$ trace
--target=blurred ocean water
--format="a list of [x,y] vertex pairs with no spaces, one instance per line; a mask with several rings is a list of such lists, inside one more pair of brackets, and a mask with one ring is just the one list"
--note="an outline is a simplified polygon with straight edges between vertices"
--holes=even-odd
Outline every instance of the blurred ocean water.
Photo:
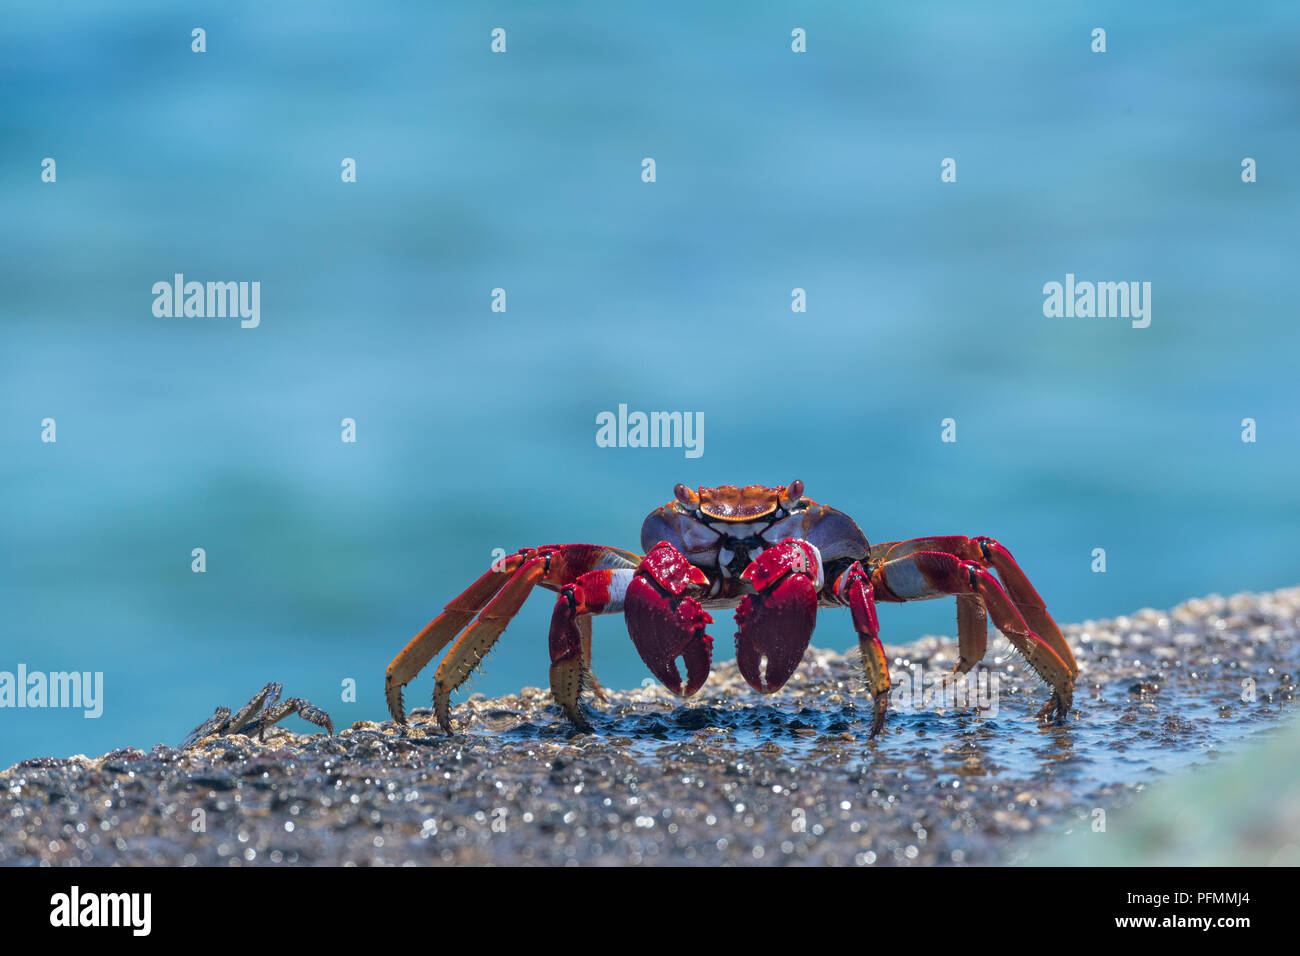
[[[89,2],[8,10],[0,38],[0,671],[103,671],[105,712],[0,709],[0,767],[24,757],[176,742],[218,704],[236,705],[271,678],[328,709],[338,725],[384,717],[382,671],[405,642],[504,549],[567,540],[637,547],[641,520],[675,485],[805,482],[809,496],[852,513],[872,541],[948,533],[990,534],[1008,544],[1062,622],[1099,618],[1212,592],[1271,589],[1300,581],[1295,276],[1300,142],[1300,7],[1268,4],[1004,4],[995,13],[952,2],[888,8],[847,2],[796,13],[781,3],[708,10],[680,2],[627,10],[603,4],[383,5],[138,4],[116,11]],[[495,694],[546,682],[549,594],[534,596],[469,689]],[[1044,317],[1042,286],[1065,278],[1152,283],[1152,323]],[[152,286],[178,273],[199,281],[260,281],[262,321],[154,317]],[[597,447],[596,415],[619,407],[703,413],[705,451]],[[597,621],[596,671],[607,685],[632,686],[648,676],[617,618]],[[952,601],[882,609],[886,642],[954,631]],[[852,643],[847,617],[828,613],[813,642],[841,649]],[[409,706],[428,703],[428,673],[408,688]],[[730,621],[712,627],[721,657],[730,656]],[[490,52],[491,28],[507,29],[508,53]],[[1258,161],[1258,183],[1241,182],[1242,157]],[[808,53],[790,52],[792,28],[807,30]],[[357,183],[340,182],[342,158],[356,158]],[[942,158],[956,158],[957,182],[940,183]],[[207,53],[190,52],[194,26],[207,29]],[[1107,29],[1107,53],[1090,52],[1095,26]],[[42,158],[57,160],[57,183],[41,182]],[[807,313],[791,313],[792,289],[806,289]],[[958,441],[940,442],[942,419],[956,419]],[[357,443],[340,441],[342,419],[356,419]],[[56,419],[57,443],[41,442],[42,419]],[[1258,442],[1241,442],[1242,419],[1257,421]],[[195,547],[206,549],[207,573],[190,572]],[[1107,573],[1092,573],[1093,548],[1106,549]],[[656,159],[657,182],[641,181],[643,157]],[[492,289],[507,290],[507,312],[491,311]]]

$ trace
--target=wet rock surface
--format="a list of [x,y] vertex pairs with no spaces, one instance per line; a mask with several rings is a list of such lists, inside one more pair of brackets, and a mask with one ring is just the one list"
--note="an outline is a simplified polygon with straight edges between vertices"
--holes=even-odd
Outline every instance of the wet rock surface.
[[[1048,693],[1001,637],[992,636],[985,662],[964,685],[967,695],[934,694],[933,676],[953,668],[956,641],[934,637],[889,649],[896,684],[883,735],[867,740],[871,711],[855,656],[810,649],[796,677],[777,695],[758,696],[740,679],[733,662],[719,663],[701,694],[685,705],[657,686],[613,693],[588,709],[596,733],[574,735],[545,690],[531,688],[494,700],[475,695],[455,707],[456,735],[442,735],[428,710],[414,710],[410,728],[363,721],[331,737],[271,729],[263,742],[240,735],[209,738],[184,753],[166,746],[69,759],[35,758],[0,773],[0,864],[624,864],[986,864],[1023,861],[1032,845],[1037,862],[1053,862],[1042,841],[1089,828],[1100,811],[1141,805],[1147,785],[1162,779],[1168,787],[1229,752],[1249,750],[1295,715],[1295,683],[1300,663],[1300,591],[1296,589],[1193,600],[1176,608],[1063,628],[1082,667],[1069,722],[1042,726],[1033,717]],[[423,675],[407,691],[421,694],[431,682]]]

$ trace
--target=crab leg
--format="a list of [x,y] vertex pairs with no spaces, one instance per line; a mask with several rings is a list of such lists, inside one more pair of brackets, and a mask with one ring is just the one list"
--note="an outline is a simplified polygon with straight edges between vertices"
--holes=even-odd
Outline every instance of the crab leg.
[[259,739],[264,741],[266,730],[291,714],[296,713],[299,717],[325,729],[328,734],[334,734],[332,720],[326,712],[302,698],[294,697],[274,705],[267,705],[241,732],[247,734],[258,733]]
[[536,584],[555,591],[595,568],[634,568],[640,559],[638,555],[615,548],[585,544],[524,548],[506,558],[499,569],[491,569],[449,604],[440,616],[424,628],[389,665],[386,682],[386,696],[390,712],[397,723],[407,722],[402,702],[402,688],[473,619],[438,667],[434,697],[435,714],[441,727],[450,733],[450,694],[470,675],[512,619]]
[[[1049,644],[1058,657],[1067,664],[1071,677],[1077,676],[1077,665],[1067,642],[1046,608],[1045,603],[1008,550],[996,540],[988,537],[938,536],[877,544],[870,549],[870,561],[874,564],[895,560],[917,552],[943,552],[996,571],[1007,593],[1022,617],[1042,640]],[[959,636],[961,635],[962,607],[959,601]],[[978,624],[971,619],[967,627],[975,628]],[[978,657],[970,660],[971,667]]]
[[607,699],[605,690],[598,680],[592,668],[592,621],[590,616],[583,616],[577,619],[576,624],[579,629],[583,663],[585,670],[586,683],[590,688],[597,699],[603,701]]
[[590,725],[578,707],[581,692],[590,686],[598,697],[604,700],[604,693],[591,669],[591,645],[592,615],[618,613],[623,610],[625,593],[635,573],[634,569],[604,569],[583,574],[577,581],[562,588],[553,613],[549,637],[551,663],[550,676],[552,693],[573,724],[581,730],[590,731]]
[[547,557],[540,556],[529,559],[487,605],[471,625],[455,642],[436,670],[433,698],[435,716],[440,727],[447,733],[452,733],[450,715],[450,694],[463,683],[488,653],[510,621],[517,613],[533,588],[547,573]]
[[508,557],[499,568],[494,566],[446,606],[445,610],[414,637],[389,665],[386,676],[386,699],[391,716],[399,723],[407,722],[402,699],[402,688],[478,614],[506,583],[515,575],[526,560],[537,553],[532,549],[524,549]]
[[987,649],[987,610],[981,598],[974,594],[957,594],[956,599],[957,611],[959,659],[953,670],[953,674],[965,674],[983,658]]
[[186,749],[196,742],[212,734],[222,732],[229,724],[231,712],[228,707],[220,706],[215,709],[213,716],[190,732],[178,746],[180,750]]
[[265,740],[265,731],[288,715],[295,712],[304,719],[326,729],[328,733],[333,734],[332,721],[327,713],[302,698],[293,698],[277,703],[282,692],[282,683],[270,682],[259,691],[232,717],[229,708],[219,707],[211,718],[191,732],[179,746],[182,750],[213,733],[235,734],[240,733],[247,735],[257,733],[260,740]]
[[275,704],[282,691],[282,683],[270,682],[251,697],[247,703],[232,717],[230,708],[218,707],[211,718],[192,731],[180,744],[179,749],[185,749],[194,743],[213,733],[238,733],[257,716]]
[[[1052,686],[1054,692],[1038,715],[1040,719],[1064,718],[1072,706],[1073,679],[1077,672],[1072,656],[1067,663],[1048,642],[1028,625],[1016,605],[989,571],[978,561],[963,561],[951,553],[936,551],[918,551],[903,557],[890,560],[875,569],[872,578],[877,600],[892,601],[924,600],[950,594],[976,596],[982,601],[997,628],[1003,632],[1036,673]],[[976,639],[968,634],[968,645],[962,650],[972,649]]]
[[879,628],[875,605],[874,590],[870,579],[859,562],[855,562],[837,578],[833,585],[832,596],[840,603],[850,608],[853,624],[859,636],[859,644],[869,689],[873,698],[874,715],[868,737],[875,737],[883,727],[888,707],[891,679],[883,646],[879,639]]

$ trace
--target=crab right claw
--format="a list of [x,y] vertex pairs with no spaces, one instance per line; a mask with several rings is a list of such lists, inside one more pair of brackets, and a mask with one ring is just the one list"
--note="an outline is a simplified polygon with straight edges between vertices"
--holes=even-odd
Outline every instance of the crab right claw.
[[[707,593],[708,578],[669,543],[660,542],[645,556],[627,588],[624,610],[630,636],[646,666],[673,693],[687,698],[699,690],[709,676],[712,654],[712,639],[704,630],[713,620],[696,598]],[[686,669],[685,685],[677,663],[680,657]]]

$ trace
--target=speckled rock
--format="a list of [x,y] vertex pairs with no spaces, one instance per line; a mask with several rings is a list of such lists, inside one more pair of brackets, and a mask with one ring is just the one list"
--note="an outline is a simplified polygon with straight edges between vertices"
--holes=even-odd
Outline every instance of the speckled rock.
[[[1073,713],[1065,725],[1041,725],[1032,718],[1047,693],[1000,637],[992,642],[969,699],[923,696],[932,675],[952,669],[955,641],[931,637],[891,650],[896,686],[885,733],[866,739],[871,712],[854,656],[810,649],[796,677],[780,693],[760,697],[743,684],[732,662],[719,664],[701,696],[685,704],[656,686],[615,693],[588,708],[596,733],[574,734],[544,690],[533,688],[492,700],[475,694],[456,708],[457,734],[442,735],[427,710],[414,710],[410,728],[363,721],[331,737],[272,729],[263,743],[240,735],[209,738],[184,753],[165,746],[85,758],[27,760],[0,774],[0,864],[425,864],[822,863],[852,865],[1016,862],[1032,849],[1054,862],[1053,839],[1145,799],[1150,783],[1177,789],[1228,750],[1248,750],[1295,711],[1300,587],[1265,594],[1206,597],[1177,607],[1064,628],[1081,666]],[[168,728],[172,740],[190,728]]]

